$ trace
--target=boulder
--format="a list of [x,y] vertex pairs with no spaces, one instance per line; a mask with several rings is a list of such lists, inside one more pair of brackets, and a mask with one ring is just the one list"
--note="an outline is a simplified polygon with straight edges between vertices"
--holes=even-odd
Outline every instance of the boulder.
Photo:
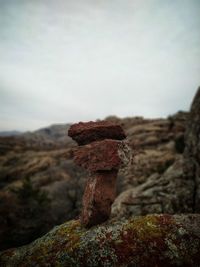
[[153,215],[133,217],[128,220],[112,221],[106,223],[100,226],[96,226],[88,230],[82,227],[79,220],[73,220],[54,228],[54,229],[41,238],[26,246],[19,248],[6,250],[0,254],[0,265],[10,267],[16,266],[25,267],[43,266],[90,267],[114,267],[112,266],[123,267],[133,266],[140,267],[155,267],[186,266],[190,267],[199,266],[200,260],[200,215],[164,215]]

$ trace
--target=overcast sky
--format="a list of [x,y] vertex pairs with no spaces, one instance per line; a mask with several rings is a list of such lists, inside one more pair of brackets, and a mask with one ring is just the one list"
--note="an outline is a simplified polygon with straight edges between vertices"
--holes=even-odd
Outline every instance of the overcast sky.
[[55,123],[63,123],[102,119],[109,115],[116,115],[120,117],[141,115],[147,117],[163,117],[174,113],[179,110],[188,110],[190,104],[197,88],[200,84],[200,0],[23,0],[0,0],[0,130],[32,130]]

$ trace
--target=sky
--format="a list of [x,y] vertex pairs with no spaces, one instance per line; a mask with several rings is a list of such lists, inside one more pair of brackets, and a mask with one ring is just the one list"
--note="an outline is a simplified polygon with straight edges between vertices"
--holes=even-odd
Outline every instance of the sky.
[[200,83],[200,0],[194,0],[31,0],[0,0],[0,131],[11,130],[33,130],[56,123],[71,123],[90,120],[103,119],[107,116],[114,115],[121,117],[143,116],[148,118],[165,117],[181,110],[188,110],[194,95]]

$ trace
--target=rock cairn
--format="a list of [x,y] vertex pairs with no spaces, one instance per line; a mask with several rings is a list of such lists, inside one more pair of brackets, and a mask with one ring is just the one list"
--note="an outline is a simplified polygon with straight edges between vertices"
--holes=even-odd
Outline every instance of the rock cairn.
[[89,122],[85,123],[81,122],[71,126],[68,132],[69,136],[78,143],[79,147],[74,151],[74,160],[76,164],[84,168],[90,173],[87,182],[83,198],[81,218],[81,222],[86,228],[104,222],[109,218],[111,211],[111,207],[116,195],[116,180],[118,171],[120,167],[129,163],[131,158],[131,152],[125,140],[126,136],[121,126],[107,121],[100,121],[96,122]]

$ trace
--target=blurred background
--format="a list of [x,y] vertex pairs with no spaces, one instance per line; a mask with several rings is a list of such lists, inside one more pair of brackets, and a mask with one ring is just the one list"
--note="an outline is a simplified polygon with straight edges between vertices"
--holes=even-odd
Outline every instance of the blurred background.
[[151,213],[162,213],[195,212],[194,201],[194,181],[185,181],[183,168],[190,106],[200,82],[200,0],[109,0],[84,0],[42,0],[0,0],[0,158],[0,249],[26,244],[50,230],[55,225],[76,217],[80,212],[82,195],[87,175],[83,170],[74,165],[72,158],[73,148],[77,145],[66,135],[70,124],[74,122],[105,119],[122,124],[134,153],[134,164],[127,169],[120,171],[118,179],[118,197],[113,205],[112,216],[126,216]]

